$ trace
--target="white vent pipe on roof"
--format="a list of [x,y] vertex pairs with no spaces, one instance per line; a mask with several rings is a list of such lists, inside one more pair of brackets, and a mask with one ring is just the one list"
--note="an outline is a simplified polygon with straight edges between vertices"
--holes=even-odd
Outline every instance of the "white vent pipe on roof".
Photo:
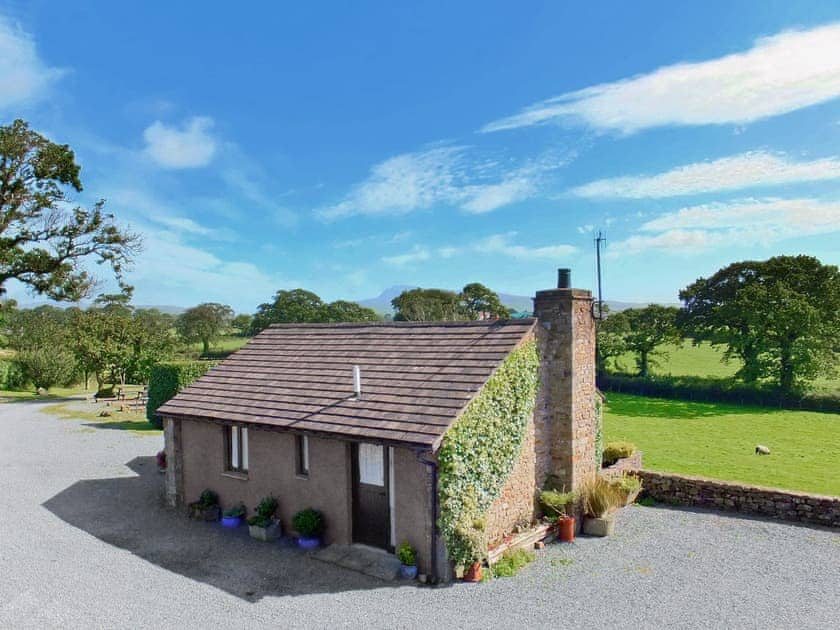
[[361,374],[360,369],[358,365],[353,365],[353,376],[354,392],[356,397],[360,398],[362,393],[361,386]]

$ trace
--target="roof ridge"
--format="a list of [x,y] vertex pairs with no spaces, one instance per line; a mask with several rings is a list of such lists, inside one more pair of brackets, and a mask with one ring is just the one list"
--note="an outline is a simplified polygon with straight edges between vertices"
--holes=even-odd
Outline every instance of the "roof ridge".
[[269,325],[267,329],[276,328],[362,328],[385,327],[415,328],[432,327],[438,328],[443,327],[484,327],[514,325],[532,325],[537,318],[529,317],[516,319],[497,320],[461,321],[399,321],[365,322],[304,323],[274,323]]

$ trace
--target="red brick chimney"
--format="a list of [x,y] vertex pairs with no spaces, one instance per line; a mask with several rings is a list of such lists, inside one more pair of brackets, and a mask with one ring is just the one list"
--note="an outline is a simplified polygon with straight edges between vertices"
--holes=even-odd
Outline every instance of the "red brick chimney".
[[583,479],[597,470],[595,459],[596,417],[595,321],[592,311],[593,300],[590,291],[571,288],[569,269],[560,269],[558,275],[558,288],[536,292],[534,300],[534,313],[538,320],[536,336],[541,359],[541,385],[535,416],[536,483],[540,488],[550,474],[556,476],[558,483],[569,489],[576,489]]

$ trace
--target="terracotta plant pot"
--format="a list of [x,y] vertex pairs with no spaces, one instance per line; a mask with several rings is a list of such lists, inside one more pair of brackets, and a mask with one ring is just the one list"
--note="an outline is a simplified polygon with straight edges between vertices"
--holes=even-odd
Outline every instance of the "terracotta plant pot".
[[468,568],[463,577],[463,582],[480,582],[483,574],[482,570],[482,566],[480,562],[476,562]]
[[557,523],[558,538],[560,542],[574,542],[575,538],[575,518],[572,516],[562,516],[558,518]]

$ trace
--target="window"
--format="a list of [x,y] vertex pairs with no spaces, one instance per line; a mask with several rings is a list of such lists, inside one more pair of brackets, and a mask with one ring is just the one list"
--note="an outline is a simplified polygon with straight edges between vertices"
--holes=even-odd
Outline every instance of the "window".
[[248,432],[247,428],[238,426],[225,426],[226,446],[226,466],[227,470],[237,472],[247,472],[249,463],[248,450]]
[[358,469],[360,483],[379,486],[384,486],[384,455],[383,446],[363,443],[358,446]]
[[296,451],[296,471],[299,476],[308,477],[309,473],[309,462],[308,437],[299,435],[295,437]]

